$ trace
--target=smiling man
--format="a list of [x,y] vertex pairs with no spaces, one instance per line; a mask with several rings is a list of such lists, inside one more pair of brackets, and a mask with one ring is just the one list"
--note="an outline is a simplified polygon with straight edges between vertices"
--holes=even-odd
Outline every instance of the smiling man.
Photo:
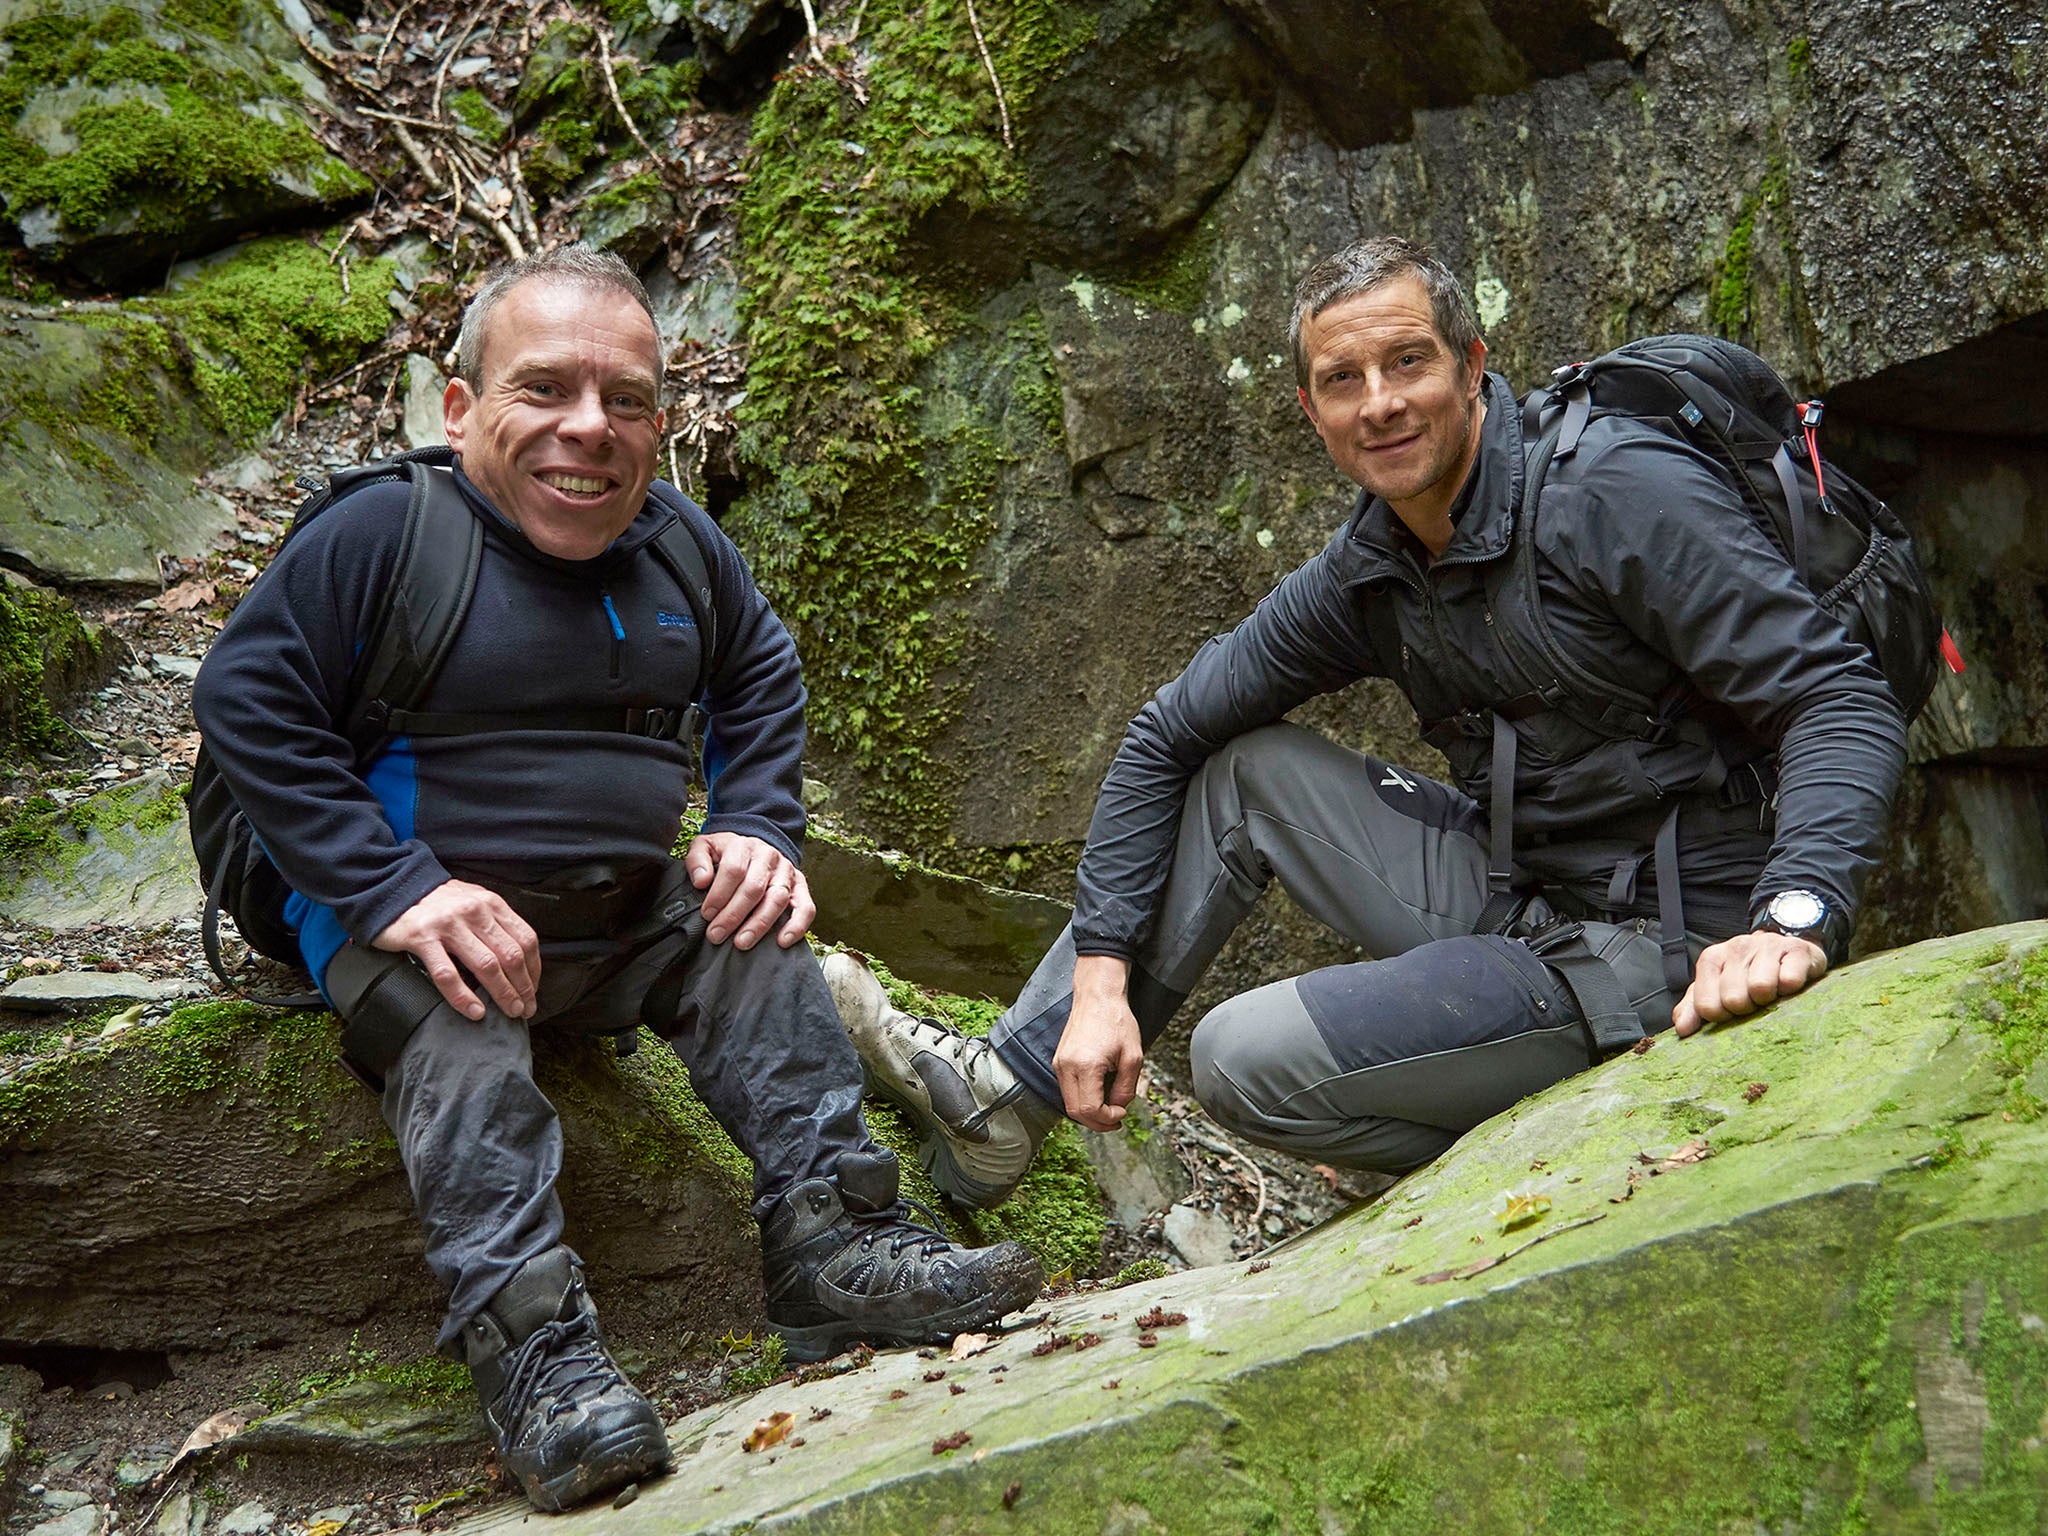
[[[968,1251],[905,1218],[894,1156],[871,1140],[860,1111],[862,1076],[804,935],[815,912],[800,866],[804,686],[792,641],[711,517],[653,475],[663,431],[660,340],[644,289],[618,258],[576,246],[520,261],[487,280],[465,314],[444,406],[455,466],[420,514],[475,522],[482,546],[466,611],[425,695],[360,762],[345,730],[408,537],[410,492],[405,478],[371,481],[305,524],[246,596],[206,659],[194,709],[222,776],[295,895],[287,910],[308,968],[346,1021],[343,1048],[380,1090],[427,1236],[427,1261],[450,1294],[440,1345],[470,1364],[505,1466],[542,1509],[558,1509],[649,1473],[669,1459],[662,1422],[608,1355],[556,1195],[562,1133],[530,1070],[536,1036],[654,1030],[686,1063],[694,1090],[753,1163],[769,1320],[795,1359],[820,1359],[854,1343],[922,1343],[989,1322],[1037,1295],[1040,1266],[1016,1243]],[[680,860],[671,860],[691,780],[690,705],[706,714],[709,815]],[[676,537],[695,541],[709,593],[686,591]]]
[[[1269,882],[1375,959],[1280,981],[1229,1000],[1199,1022],[1190,1044],[1195,1093],[1213,1116],[1250,1139],[1326,1163],[1400,1173],[1431,1160],[1468,1128],[1647,1032],[1736,1018],[1807,985],[1844,953],[1857,890],[1876,857],[1903,759],[1904,720],[1882,676],[1763,536],[1713,462],[1650,422],[1596,414],[1545,482],[1532,552],[1550,639],[1591,676],[1685,712],[1685,728],[1634,736],[1567,719],[1496,610],[1515,557],[1527,447],[1507,382],[1483,370],[1486,349],[1463,291],[1443,263],[1410,241],[1377,236],[1316,264],[1298,285],[1292,326],[1299,402],[1338,470],[1361,487],[1354,513],[1325,550],[1293,573],[1235,630],[1210,642],[1133,720],[1102,789],[1081,861],[1073,924],[984,1042],[898,1013],[850,957],[832,956],[826,972],[869,1073],[916,1116],[936,1182],[958,1199],[989,1204],[1009,1193],[1060,1114],[1102,1131],[1123,1120],[1147,1049]],[[1295,706],[1367,675],[1393,679],[1452,763],[1457,789],[1280,723]],[[1511,818],[1514,901],[1499,913],[1490,899],[1490,790],[1504,763],[1520,808]],[[1685,933],[1665,946],[1657,882],[1676,875]],[[1661,827],[1677,829],[1667,864]]]

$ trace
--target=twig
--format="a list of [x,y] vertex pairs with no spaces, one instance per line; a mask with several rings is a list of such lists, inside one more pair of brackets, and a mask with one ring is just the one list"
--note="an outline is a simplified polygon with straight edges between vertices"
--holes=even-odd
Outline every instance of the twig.
[[474,31],[487,10],[501,4],[503,0],[481,0],[480,4],[473,10],[467,23],[455,42],[443,57],[436,73],[431,112],[436,119],[441,119],[441,102],[446,75],[456,56]]
[[509,177],[514,193],[514,205],[515,213],[529,239],[537,249],[543,242],[534,214],[530,195],[525,183],[519,154],[516,149],[508,150],[508,165]]
[[[984,66],[993,87],[999,109],[1002,137],[1006,149],[1014,149],[1011,125],[1004,91],[992,61],[978,18],[973,0],[965,0],[971,29]],[[806,0],[805,7],[807,16],[809,8]]]
[[364,116],[383,121],[420,128],[438,133],[451,133],[455,131],[454,126],[444,121],[438,122],[431,120],[377,110],[362,106],[358,106],[353,109]]
[[852,29],[845,42],[849,47],[858,40],[868,0],[860,0],[855,10]]
[[[523,259],[526,253],[516,234],[479,199],[464,197],[456,164],[451,158],[448,166],[455,202],[453,217],[458,220],[465,209],[490,228],[515,260]],[[393,135],[436,194],[448,195],[449,183],[434,169],[427,155],[402,122],[393,121]],[[449,233],[452,240],[453,224]]]
[[402,356],[407,348],[398,347],[385,349],[311,387],[308,393],[309,397],[323,394],[328,390],[379,364],[392,358]]
[[378,451],[381,441],[381,425],[384,414],[390,409],[400,376],[406,371],[403,367],[394,367],[382,400],[371,420],[371,437],[370,456],[373,460],[380,456]]
[[373,69],[381,69],[383,59],[390,46],[401,23],[414,7],[418,0],[405,0],[396,13],[373,60]]
[[608,39],[608,29],[601,26],[596,29],[600,46],[600,60],[612,103],[626,129],[656,164],[665,168],[667,161],[647,140],[624,105],[614,73]]
[[706,367],[713,361],[739,350],[745,345],[743,340],[694,357],[680,361],[671,361],[667,366],[667,371],[672,373],[690,371]]
[[812,60],[821,65],[825,64],[820,44],[816,18],[811,0],[799,0],[807,28],[809,52]]
[[349,266],[347,257],[344,252],[340,255],[339,266],[339,276],[345,299],[352,299],[352,293],[349,275]]

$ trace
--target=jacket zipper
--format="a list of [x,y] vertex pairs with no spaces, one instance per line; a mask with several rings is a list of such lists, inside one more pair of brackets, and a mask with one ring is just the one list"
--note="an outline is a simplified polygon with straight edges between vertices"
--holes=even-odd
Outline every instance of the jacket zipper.
[[609,622],[612,635],[609,676],[614,682],[621,677],[625,633],[611,595],[606,591],[601,593],[601,601]]

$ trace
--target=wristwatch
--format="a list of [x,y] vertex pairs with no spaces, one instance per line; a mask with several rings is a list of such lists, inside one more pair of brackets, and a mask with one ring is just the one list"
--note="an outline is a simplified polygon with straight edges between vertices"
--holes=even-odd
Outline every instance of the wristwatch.
[[1834,961],[1841,925],[1839,915],[1822,896],[1810,890],[1791,889],[1775,893],[1765,905],[1763,915],[1756,925],[1757,931],[1772,931],[1806,939],[1820,946]]

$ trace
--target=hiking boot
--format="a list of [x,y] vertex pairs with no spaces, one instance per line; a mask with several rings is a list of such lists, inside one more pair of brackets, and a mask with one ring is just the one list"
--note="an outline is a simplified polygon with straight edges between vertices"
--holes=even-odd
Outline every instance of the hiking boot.
[[782,1337],[789,1357],[800,1362],[826,1359],[859,1342],[884,1347],[933,1343],[987,1325],[1035,1300],[1043,1280],[1042,1266],[1029,1251],[1013,1241],[977,1249],[960,1248],[938,1231],[909,1220],[907,1204],[897,1201],[897,1160],[886,1154],[842,1154],[836,1178],[807,1179],[785,1192],[763,1222],[763,1263],[769,1325]]
[[463,1329],[463,1347],[497,1445],[500,1465],[518,1481],[535,1507],[551,1513],[665,1469],[671,1462],[665,1427],[651,1403],[629,1382],[604,1345],[581,1270],[566,1247],[557,1247],[528,1261]]
[[915,1017],[893,1006],[871,969],[843,951],[825,958],[823,971],[844,1026],[862,1060],[868,1088],[895,1102],[909,1115],[919,1136],[919,1158],[940,1191],[963,1205],[988,1208],[1007,1198],[1025,1175],[1042,1139],[1063,1116],[1016,1077],[986,1040],[968,1037],[941,1021]]

